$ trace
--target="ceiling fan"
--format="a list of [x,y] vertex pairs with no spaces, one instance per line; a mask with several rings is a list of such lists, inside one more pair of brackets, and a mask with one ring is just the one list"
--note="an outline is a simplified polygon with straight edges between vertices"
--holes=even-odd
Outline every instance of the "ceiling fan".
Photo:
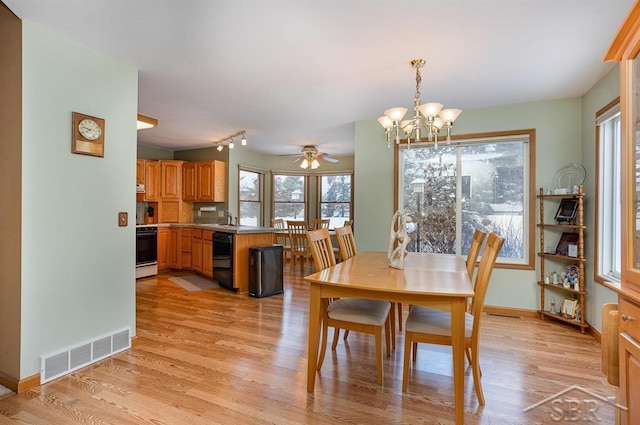
[[339,162],[339,160],[332,157],[328,154],[323,152],[319,152],[316,146],[311,145],[307,145],[302,148],[301,154],[293,154],[299,157],[292,162],[303,161],[300,165],[301,168],[305,169],[309,168],[314,169],[318,168],[320,164],[317,160],[322,160],[330,162],[335,163]]

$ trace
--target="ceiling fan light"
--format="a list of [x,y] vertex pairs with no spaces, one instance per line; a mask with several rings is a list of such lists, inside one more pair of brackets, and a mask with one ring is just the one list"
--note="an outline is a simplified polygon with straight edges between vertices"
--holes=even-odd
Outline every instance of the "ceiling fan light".
[[392,122],[401,121],[406,113],[407,112],[407,108],[401,107],[397,107],[386,110],[384,113],[385,116],[389,118]]
[[300,163],[300,168],[305,169],[307,169],[309,166],[309,162],[307,158],[304,158],[302,161],[301,165]]
[[311,163],[311,169],[317,169],[319,166],[320,165],[317,159],[314,158]]

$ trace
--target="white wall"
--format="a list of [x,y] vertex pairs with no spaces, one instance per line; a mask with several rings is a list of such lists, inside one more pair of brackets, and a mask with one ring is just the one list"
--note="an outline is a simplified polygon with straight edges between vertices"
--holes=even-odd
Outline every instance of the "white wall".
[[[585,217],[587,227],[585,253],[586,258],[590,259],[594,258],[596,242],[594,238],[596,207],[595,203],[596,183],[596,162],[597,154],[596,150],[595,119],[596,112],[608,104],[619,96],[619,67],[617,63],[614,68],[589,91],[582,99],[582,114],[583,118],[582,129],[583,136],[582,141],[583,150],[582,155],[582,162],[586,169],[587,178],[584,186],[586,209],[587,213]],[[585,282],[587,294],[586,316],[590,324],[598,330],[602,330],[602,322],[601,309],[603,304],[609,302],[617,303],[617,294],[613,291],[593,280],[594,272],[594,261],[587,261],[585,270],[586,278]]]
[[[132,195],[135,182],[137,91],[137,70],[117,62],[91,49],[25,21],[23,27],[23,99],[22,280],[21,379],[39,373],[41,356],[77,343],[129,326],[135,331],[135,199]],[[71,111],[104,118],[106,122],[104,159],[71,153]],[[117,227],[119,211],[128,212],[130,226]]]

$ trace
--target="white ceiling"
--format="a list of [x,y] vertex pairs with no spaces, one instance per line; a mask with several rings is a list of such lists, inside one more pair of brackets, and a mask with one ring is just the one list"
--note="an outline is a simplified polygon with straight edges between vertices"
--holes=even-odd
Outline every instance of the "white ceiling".
[[160,119],[158,128],[138,132],[139,144],[176,149],[211,147],[214,141],[246,129],[250,149],[273,154],[297,154],[303,145],[312,144],[333,155],[353,154],[354,121],[375,119],[392,106],[411,107],[415,89],[415,73],[408,62],[415,58],[426,58],[421,90],[423,102],[437,101],[449,107],[465,109],[582,96],[614,65],[601,60],[634,0],[272,0],[1,0],[20,18],[40,24],[139,69],[139,112]]

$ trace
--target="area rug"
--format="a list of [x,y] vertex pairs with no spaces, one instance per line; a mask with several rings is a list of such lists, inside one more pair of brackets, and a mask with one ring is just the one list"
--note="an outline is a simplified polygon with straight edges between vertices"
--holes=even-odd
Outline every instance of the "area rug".
[[180,286],[184,289],[190,292],[198,291],[208,289],[215,288],[219,287],[215,281],[195,275],[184,275],[186,276],[172,277],[168,279]]

